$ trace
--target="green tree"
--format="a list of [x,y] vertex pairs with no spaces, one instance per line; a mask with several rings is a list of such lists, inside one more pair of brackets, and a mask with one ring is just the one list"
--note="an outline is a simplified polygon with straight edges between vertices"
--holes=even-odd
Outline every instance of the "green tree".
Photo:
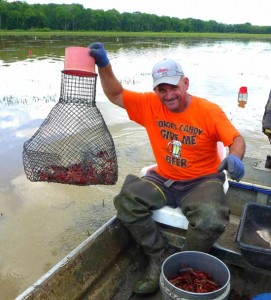
[[8,5],[6,1],[4,0],[0,0],[0,29],[4,29],[6,26],[7,17],[8,9]]
[[81,26],[81,18],[84,14],[84,9],[82,5],[78,4],[73,4],[69,6],[70,19],[71,23],[70,24],[70,29],[73,30],[80,30]]
[[39,4],[35,4],[37,5],[27,7],[27,8],[24,15],[25,19],[25,29],[36,28],[43,28],[44,26],[44,15],[41,9],[38,9],[42,6]]
[[121,28],[121,19],[120,14],[117,10],[113,9],[111,10],[109,10],[104,13],[104,25],[107,29],[105,30],[112,30],[119,31]]
[[123,13],[122,16],[121,21],[122,19],[121,26],[121,30],[130,32],[134,31],[135,26],[135,22],[136,22],[134,18],[133,18],[131,13]]
[[56,19],[55,21],[57,25],[58,29],[67,30],[68,30],[69,26],[70,21],[71,23],[72,17],[69,5],[62,4],[61,5],[57,5],[57,6],[55,9],[55,13]]
[[262,33],[271,34],[271,26],[254,26],[249,23],[241,24],[234,24],[230,25],[226,24],[218,23],[212,20],[206,21],[191,18],[185,19],[172,18],[167,16],[157,16],[153,14],[148,14],[139,12],[129,13],[124,13],[120,14],[117,10],[113,9],[108,11],[100,10],[85,9],[82,5],[73,3],[69,5],[63,4],[35,4],[31,5],[21,1],[9,2],[6,0],[0,0],[0,29],[26,29],[37,28],[49,28],[53,30],[89,30],[104,31],[108,30],[117,31],[128,31],[141,32],[145,31],[158,32],[166,31],[177,32],[223,32],[246,33]]

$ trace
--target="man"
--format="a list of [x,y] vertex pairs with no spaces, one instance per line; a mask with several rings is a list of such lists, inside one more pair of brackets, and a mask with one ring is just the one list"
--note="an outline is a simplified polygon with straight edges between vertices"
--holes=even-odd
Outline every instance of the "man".
[[[189,79],[185,76],[181,66],[172,59],[165,59],[157,63],[152,69],[153,85],[153,92],[147,93],[139,93],[125,90],[114,75],[106,51],[101,43],[94,43],[89,46],[91,56],[95,59],[104,93],[112,103],[126,109],[130,119],[145,127],[147,132],[157,164],[156,168],[142,178],[131,175],[127,176],[120,192],[114,199],[114,204],[117,210],[117,216],[128,229],[136,241],[143,249],[150,261],[145,276],[134,285],[134,292],[140,294],[147,294],[155,292],[159,286],[160,269],[165,251],[166,243],[157,226],[151,217],[151,210],[160,208],[167,204],[175,207],[180,206],[189,222],[184,250],[208,251],[221,235],[229,221],[229,210],[223,190],[223,185],[225,178],[223,170],[227,170],[232,178],[238,181],[244,176],[244,166],[242,160],[245,150],[245,143],[240,134],[231,123],[219,106],[204,99],[191,95],[187,92],[189,87]],[[222,141],[224,145],[229,147],[229,155],[220,163],[217,151],[217,141]]]

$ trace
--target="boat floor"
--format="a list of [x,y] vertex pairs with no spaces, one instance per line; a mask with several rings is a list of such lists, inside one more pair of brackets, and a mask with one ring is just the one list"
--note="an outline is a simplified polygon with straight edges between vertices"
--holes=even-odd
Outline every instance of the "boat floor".
[[[240,217],[232,214],[230,218],[230,222],[223,234],[211,250],[210,253],[223,260],[230,270],[231,276],[231,289],[228,300],[251,300],[255,295],[263,293],[271,292],[271,274],[270,270],[260,269],[249,264],[243,257],[239,246],[236,240],[237,234],[240,224]],[[271,182],[271,169],[265,169],[265,160],[261,160],[252,158],[244,158],[247,167],[244,180],[253,184],[260,184],[269,187]],[[176,229],[172,229],[161,226],[163,234],[170,239],[174,246],[179,247],[185,241],[185,232],[180,229],[176,236]],[[130,299],[133,300],[164,300],[160,290],[155,294],[142,296],[133,294]],[[271,204],[268,197],[269,196],[258,194],[257,201],[261,203],[263,201],[264,204]],[[231,207],[232,212],[238,215],[242,214],[242,211],[239,211],[235,206]],[[177,242],[175,238],[177,236],[180,238]],[[257,176],[254,175],[256,171]]]
[[[232,215],[231,220],[224,233],[211,250],[210,254],[214,255],[222,260],[229,268],[231,275],[231,289],[228,300],[251,300],[256,295],[265,292],[271,292],[271,274],[270,270],[260,269],[249,264],[243,258],[239,247],[236,241],[237,232],[239,227],[239,218]],[[169,239],[171,239],[171,245],[173,242],[173,248],[170,249],[171,253],[180,251],[180,246],[184,241],[185,231],[180,230],[176,236],[176,228],[172,229],[161,225],[161,229],[164,235]],[[124,300],[164,300],[160,289],[157,293],[143,296],[134,294],[129,298]],[[175,240],[177,235],[180,240]]]
[[[64,299],[63,294],[67,295],[71,291],[78,294],[77,299],[88,300],[99,299],[122,300],[163,300],[161,291],[151,295],[143,296],[132,294],[132,288],[135,282],[143,276],[148,261],[142,250],[135,242],[128,231],[117,218],[112,218],[103,226],[76,249],[55,266],[54,271],[50,270],[39,282],[32,285],[26,294],[30,297],[21,299]],[[241,250],[236,240],[243,208],[246,203],[255,202],[271,206],[271,169],[265,171],[263,161],[248,159],[245,182],[237,183],[245,186],[232,186],[227,195],[231,211],[230,222],[222,236],[215,244],[209,253],[220,259],[228,266],[231,276],[231,289],[228,300],[250,300],[258,294],[271,292],[271,270],[265,270],[257,268],[248,264],[242,255]],[[170,244],[170,254],[180,251],[185,241],[186,230],[173,228],[159,224],[161,231]],[[55,294],[59,292],[63,297],[55,298]],[[258,192],[258,188],[267,192]],[[81,281],[76,278],[80,275]],[[260,186],[254,186],[255,182]]]
[[[238,268],[234,267],[228,265],[231,275],[231,288],[230,293],[227,300],[251,300],[255,296],[259,294],[264,293],[271,292],[270,285],[270,278],[266,281],[267,274],[261,271],[257,272],[254,270],[247,271],[242,268]],[[161,291],[159,289],[156,293],[149,295],[138,295],[134,294],[128,299],[131,300],[162,300],[164,299]],[[262,281],[261,286],[259,283]],[[118,299],[121,300],[125,299]]]
[[[259,294],[264,293],[271,292],[270,283],[270,277],[267,282],[267,273],[264,271],[258,271],[252,270],[248,271],[237,267],[228,265],[231,275],[231,288],[230,293],[227,300],[251,300],[255,296]],[[159,289],[155,294],[149,295],[137,295],[133,294],[129,300],[162,300],[164,299],[161,291]],[[260,285],[260,281],[262,284]]]

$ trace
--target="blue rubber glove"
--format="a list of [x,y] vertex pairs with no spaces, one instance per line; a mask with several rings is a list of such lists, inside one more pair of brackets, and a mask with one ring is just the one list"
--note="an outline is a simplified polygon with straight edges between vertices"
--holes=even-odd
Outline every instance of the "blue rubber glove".
[[90,49],[90,56],[91,56],[95,59],[95,63],[96,63],[98,67],[104,67],[108,65],[109,63],[109,59],[108,59],[106,51],[102,43],[98,42],[94,42],[96,43],[92,43],[88,46]]
[[224,170],[227,170],[230,175],[231,178],[237,181],[241,181],[239,180],[244,176],[245,172],[244,170],[244,166],[243,162],[236,156],[234,155],[228,155],[221,163],[218,168],[218,172],[220,172]]
[[260,294],[252,298],[252,300],[270,300],[271,298],[271,293],[266,293],[264,294]]

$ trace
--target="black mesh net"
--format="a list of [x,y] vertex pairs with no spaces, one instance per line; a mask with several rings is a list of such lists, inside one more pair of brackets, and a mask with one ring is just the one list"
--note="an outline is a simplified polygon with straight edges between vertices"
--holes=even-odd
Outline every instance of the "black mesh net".
[[24,143],[23,150],[23,162],[26,175],[29,180],[36,182],[43,181],[79,185],[94,185],[98,184],[111,185],[116,184],[118,177],[118,168],[114,142],[101,114],[95,103],[97,77],[84,77],[71,75],[62,73],[61,84],[61,91],[59,101],[53,108],[38,130],[29,140]]

